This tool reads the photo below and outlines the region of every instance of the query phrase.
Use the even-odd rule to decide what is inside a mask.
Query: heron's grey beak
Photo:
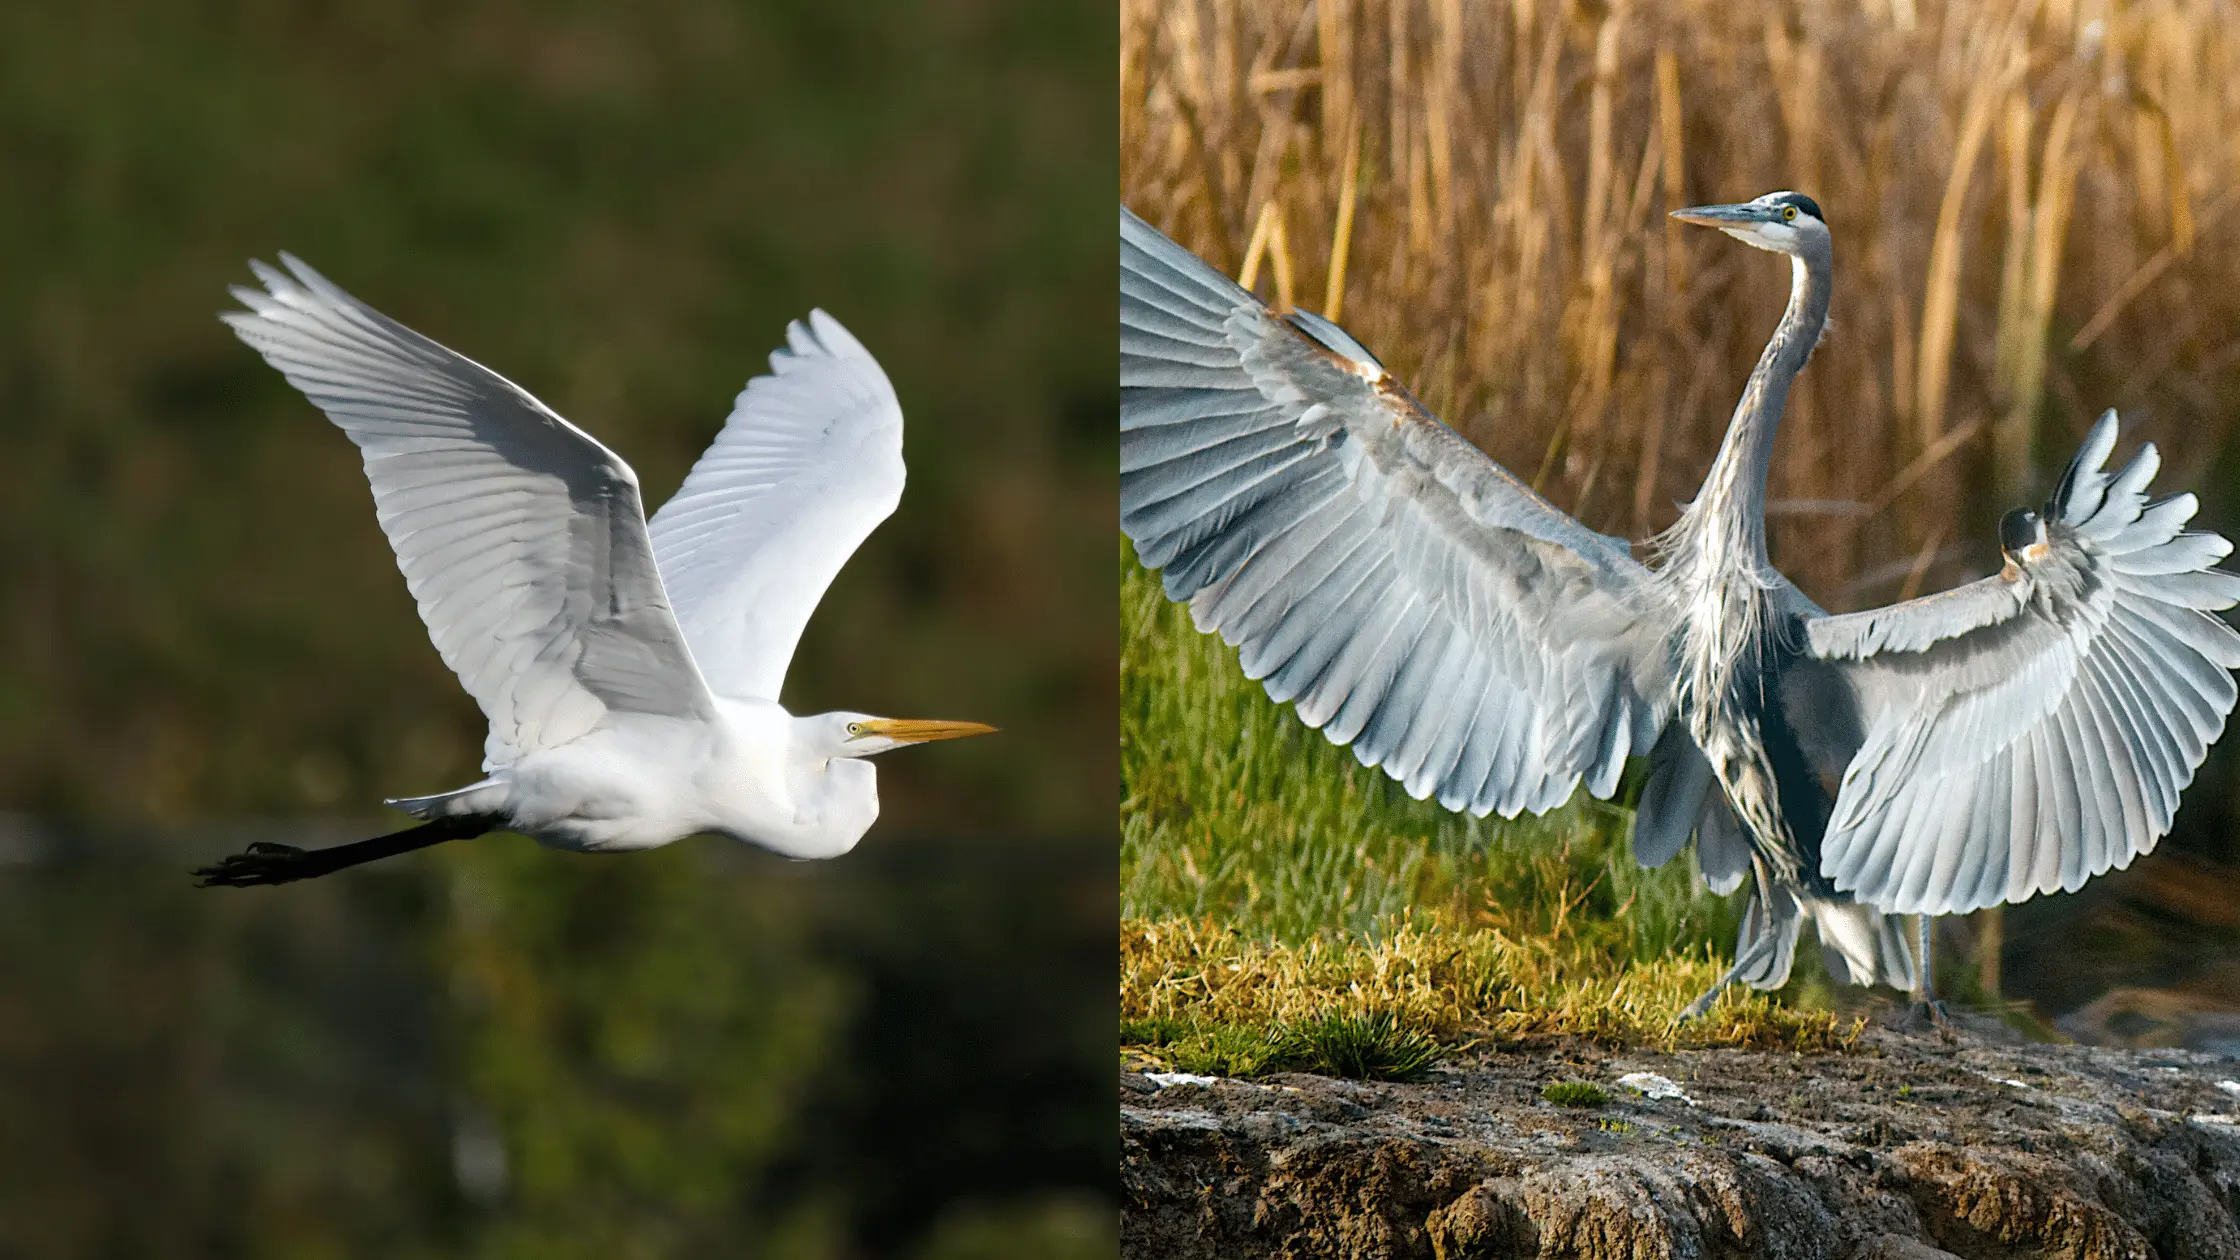
[[[1714,227],[1727,228],[1771,221],[1776,216],[1765,207],[1749,204],[1732,204],[1688,208],[1671,212],[1671,217],[1688,223]]]
[[[977,722],[917,719],[873,719],[861,723],[862,730],[858,737],[875,735],[910,744],[962,738],[994,733],[998,728]]]

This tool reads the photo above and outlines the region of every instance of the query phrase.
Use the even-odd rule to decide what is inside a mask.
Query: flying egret
[[[1730,981],[1771,989],[1787,981],[1801,924],[1814,923],[1835,978],[1905,988],[1933,1015],[1926,931],[1910,950],[1894,916],[1952,914],[2078,886],[2154,847],[2235,702],[2240,635],[2214,614],[2240,600],[2240,576],[2212,567],[2232,550],[2217,534],[2187,531],[2195,497],[2147,498],[2158,459],[2148,444],[2117,474],[2104,470],[2118,434],[2112,411],[2096,425],[2042,512],[2012,512],[2000,527],[2004,570],[1973,585],[1867,612],[1829,616],[1769,564],[1763,515],[1773,436],[1790,386],[1816,346],[1829,309],[1833,246],[1817,202],[1789,191],[1676,214],[1788,258],[1793,279],[1786,311],[1748,381],[1702,489],[1659,543],[1657,568],[1563,513],[1430,414],[1354,337],[1311,312],[1276,312],[1124,208],[1120,217],[1121,526],[1199,628],[1240,647],[1242,669],[1308,723],[1418,796],[1479,815],[1553,809],[1580,787],[1609,798],[1630,755],[1648,758],[1632,843],[1644,866],[1670,860],[1692,837],[1705,879],[1720,893],[1753,884],[1732,969],[1689,1010],[1699,1015]]]
[[[823,310],[789,326],[787,344],[739,395],[728,420],[674,497],[648,522],[634,471],[599,442],[499,375],[378,313],[286,253],[286,272],[252,261],[264,289],[232,288],[244,308],[220,317],[360,447],[380,521],[436,648],[489,720],[483,780],[447,793],[389,801],[422,823],[392,835],[315,851],[263,842],[196,872],[204,886],[283,883],[495,829],[518,830],[553,848],[603,852],[652,849],[700,832],[720,833],[798,860],[848,853],[879,810],[871,756],[905,745],[990,733],[989,725],[838,712],[796,718],[778,703],[780,684],[808,617],[846,559],[898,503],[904,480],[899,402],[876,360]]]

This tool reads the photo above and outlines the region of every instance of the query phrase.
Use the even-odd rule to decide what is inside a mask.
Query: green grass
[[[1404,1016],[1382,1010],[1365,1012],[1328,1011],[1294,1022],[1281,1021],[1228,1023],[1199,1016],[1124,1020],[1120,1040],[1182,1072],[1247,1079],[1287,1071],[1303,1071],[1354,1079],[1421,1081],[1446,1052],[1439,1039]]]
[[[1580,798],[1542,818],[1475,820],[1414,799],[1310,730],[1240,673],[1235,651],[1197,630],[1121,543],[1121,658],[1123,1042],[1183,1069],[1246,1075],[1315,1068],[1295,1048],[1296,1031],[1327,1020],[1388,1021],[1371,1041],[1413,1034],[1450,1048],[1479,1040],[1578,1035],[1605,1042],[1742,1043],[1817,1048],[1844,1042],[1848,1023],[1813,1008],[1824,985],[1809,955],[1798,962],[1807,1001],[1786,1005],[1732,990],[1705,1021],[1674,1031],[1671,1018],[1720,973],[1738,921],[1741,900],[1707,896],[1687,860],[1644,872],[1629,853],[1631,777],[1617,805]]]
[[[1417,800],[1275,704],[1239,670],[1236,651],[1191,626],[1186,608],[1165,599],[1157,577],[1137,564],[1123,540],[1120,561],[1121,610],[1122,913],[1127,918],[1207,917],[1290,942],[1334,931],[1373,938],[1403,925],[1491,923],[1517,930],[1585,934],[1617,955],[1642,961],[1731,942],[1740,908],[1699,894],[1685,862],[1641,871],[1626,847],[1631,811],[1583,796],[1542,818],[1475,819]]]

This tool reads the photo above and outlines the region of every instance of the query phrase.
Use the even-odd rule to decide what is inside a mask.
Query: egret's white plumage
[[[796,718],[778,704],[778,689],[807,620],[845,560],[898,503],[904,479],[900,408],[887,377],[859,342],[822,310],[791,326],[769,374],[750,381],[714,443],[649,527],[634,472],[619,457],[508,380],[368,307],[285,253],[286,271],[251,263],[264,289],[233,288],[244,309],[221,317],[359,445],[381,523],[437,649],[490,721],[483,781],[451,793],[392,802],[426,821],[473,819],[521,830],[554,847],[599,850],[653,848],[701,831],[722,833],[797,858],[830,857],[851,849],[878,813],[873,769],[860,758],[904,744],[987,732],[977,723],[901,721],[848,712]],[[214,882],[278,882],[320,870],[279,873],[213,867]]]
[[[903,489],[902,415],[890,383],[869,353],[838,321],[819,311],[789,329],[789,347],[771,355],[772,375],[754,378],[740,394],[729,421],[671,499],[653,516],[648,531],[676,615],[711,690],[727,697],[775,700],[789,660],[809,616],[838,571],[874,527],[894,511]]]

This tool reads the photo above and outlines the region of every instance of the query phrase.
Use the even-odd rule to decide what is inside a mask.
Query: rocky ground
[[[1472,1056],[1415,1085],[1369,1084],[1305,1076],[1207,1082],[1130,1070],[1120,1077],[1125,1256],[1143,1259],[1244,1258],[1742,1257],[1901,1260],[2081,1257],[2240,1258],[2240,1061],[2192,1051],[1993,1044],[1972,1035],[1909,1037],[1872,1029],[1848,1053],[1809,1056],[1724,1050],[1654,1054],[1559,1046]],[[1542,1088],[1555,1081],[1596,1081],[1611,1097],[1599,1107],[1561,1107],[1542,1099]],[[1664,1076],[1684,1096],[1653,1098],[1617,1083],[1636,1072]]]

